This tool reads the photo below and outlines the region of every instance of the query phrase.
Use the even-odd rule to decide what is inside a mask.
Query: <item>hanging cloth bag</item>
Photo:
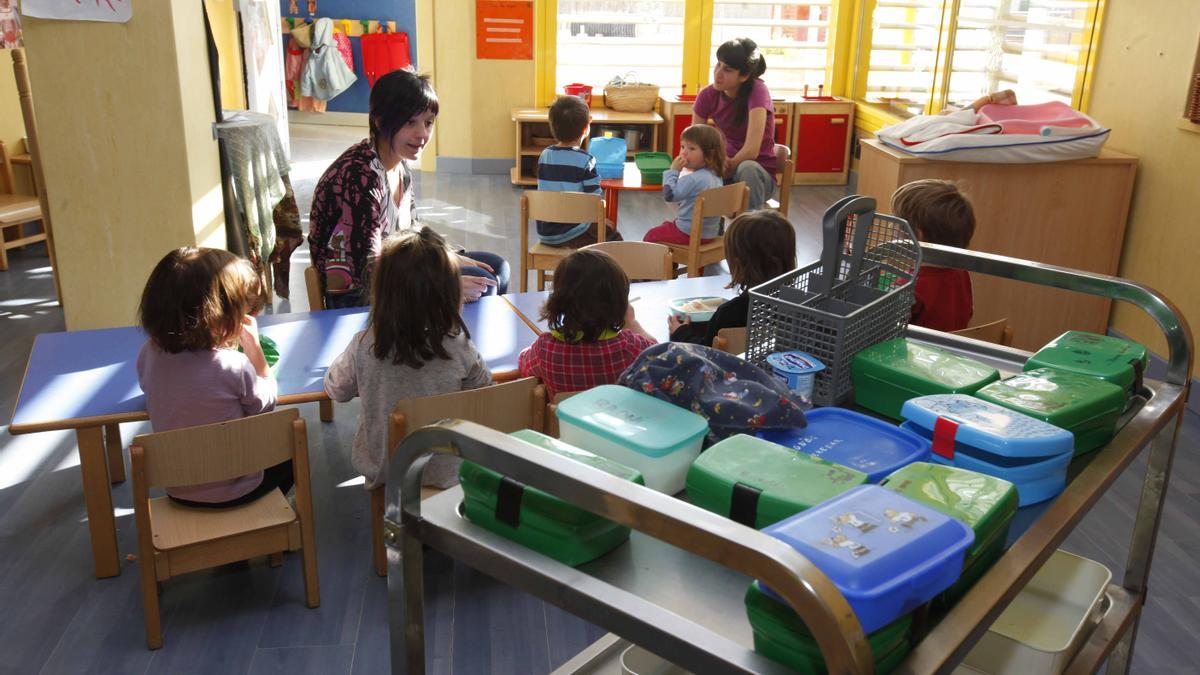
[[[361,43],[363,55],[363,72],[371,86],[382,76],[395,70],[408,68],[412,65],[408,34],[404,32],[395,33],[384,33],[364,34],[361,39]]]
[[[300,81],[302,95],[311,96],[320,101],[328,101],[349,88],[357,79],[352,70],[347,67],[333,37],[333,22],[327,18],[320,18],[314,24],[312,47]]]

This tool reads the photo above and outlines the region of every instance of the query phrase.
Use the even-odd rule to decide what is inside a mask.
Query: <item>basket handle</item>
[[[818,293],[829,294],[836,280],[842,247],[844,243],[845,226],[849,216],[853,214],[867,213],[874,214],[877,202],[872,198],[855,195],[849,195],[837,201],[827,209],[822,218],[823,244],[821,257],[822,271],[822,288],[817,289]],[[856,227],[856,241],[857,243],[860,230]],[[861,230],[864,237],[866,230]],[[858,260],[861,264],[861,255]]]

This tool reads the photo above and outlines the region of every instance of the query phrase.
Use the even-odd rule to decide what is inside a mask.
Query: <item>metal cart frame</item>
[[[388,548],[388,587],[393,673],[424,673],[424,616],[422,543],[626,638],[691,671],[707,673],[786,672],[782,666],[753,652],[741,599],[749,577],[764,580],[798,612],[817,639],[830,673],[871,673],[874,664],[859,623],[842,596],[823,573],[795,550],[768,536],[691,505],[512,439],[505,434],[464,421],[446,421],[410,434],[389,466],[385,528]],[[1148,446],[1149,455],[1124,573],[1107,590],[1112,606],[1067,668],[1067,673],[1092,673],[1108,660],[1110,673],[1128,672],[1180,424],[1189,390],[1193,349],[1191,331],[1173,304],[1150,288],[1126,280],[988,254],[922,244],[926,263],[1130,302],[1146,311],[1164,333],[1170,353],[1165,381],[1147,381],[1143,397],[1122,418],[1123,426],[1107,446],[1076,460],[1072,481],[965,597],[915,645],[898,673],[948,673],[1131,462]],[[458,487],[420,503],[420,475],[431,453],[454,453],[635,529],[630,542],[597,561],[573,569],[473,525],[460,514],[461,491]],[[1027,352],[913,327],[908,335],[966,353],[1010,371],[1019,371]]]

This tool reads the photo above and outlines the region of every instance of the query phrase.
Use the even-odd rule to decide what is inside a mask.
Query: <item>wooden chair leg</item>
[[[270,567],[275,568],[280,567],[283,563],[283,556],[282,552],[277,552],[268,555],[268,563]]]
[[[546,274],[545,270],[539,269],[537,271],[537,283],[538,291],[545,291]]]
[[[373,564],[377,575],[383,577],[387,577],[387,562],[383,524],[385,509],[385,486],[381,485],[370,491],[370,511]]]
[[[8,263],[7,248],[3,244],[3,229],[0,227],[0,271],[8,271]]]
[[[328,400],[319,401],[319,417],[322,422],[332,422],[334,418],[333,409],[333,402]]]
[[[147,647],[152,650],[161,648],[163,643],[160,620],[159,595],[161,585],[157,580],[153,558],[148,560],[145,556],[140,556],[141,587],[143,599],[143,610]]]
[[[108,461],[110,482],[114,484],[124,482],[126,478],[122,442],[119,424],[110,424],[104,426],[104,435]]]
[[[522,293],[527,292],[528,282],[528,258],[526,254],[522,254],[520,274],[520,281],[519,286]]]

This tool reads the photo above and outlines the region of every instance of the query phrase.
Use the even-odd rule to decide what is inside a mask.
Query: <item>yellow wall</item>
[[[421,56],[432,51],[433,65],[431,69],[426,58],[419,58],[420,71],[433,73],[440,104],[436,150],[438,157],[511,158],[515,153],[513,128],[510,113],[512,108],[532,105],[534,98],[534,60],[479,60],[475,58],[475,3],[467,0],[424,0],[417,5],[418,26],[423,28],[431,23],[434,37],[431,51],[423,34],[418,41]],[[432,20],[425,18],[431,12]]]
[[[1113,129],[1107,147],[1140,157],[1140,161],[1120,271],[1121,276],[1150,285],[1177,304],[1196,332],[1200,330],[1200,265],[1196,256],[1200,251],[1200,190],[1196,187],[1200,170],[1200,134],[1176,128],[1181,118],[1200,33],[1200,4],[1193,0],[1158,0],[1151,12],[1140,3],[1108,2],[1089,114]],[[1114,312],[1112,326],[1165,357],[1166,348],[1158,329],[1142,311],[1119,302]]]
[[[201,5],[190,0],[138,2],[132,21],[122,24],[26,19],[24,27],[34,97],[67,326],[71,330],[132,324],[140,292],[152,266],[171,248],[192,244],[223,247],[225,243],[217,147],[210,130],[213,114]]]
[[[222,104],[227,109],[243,109],[247,108],[241,49],[239,38],[237,13],[233,9],[234,0],[205,0],[204,4],[207,10],[216,46],[219,54]]]

